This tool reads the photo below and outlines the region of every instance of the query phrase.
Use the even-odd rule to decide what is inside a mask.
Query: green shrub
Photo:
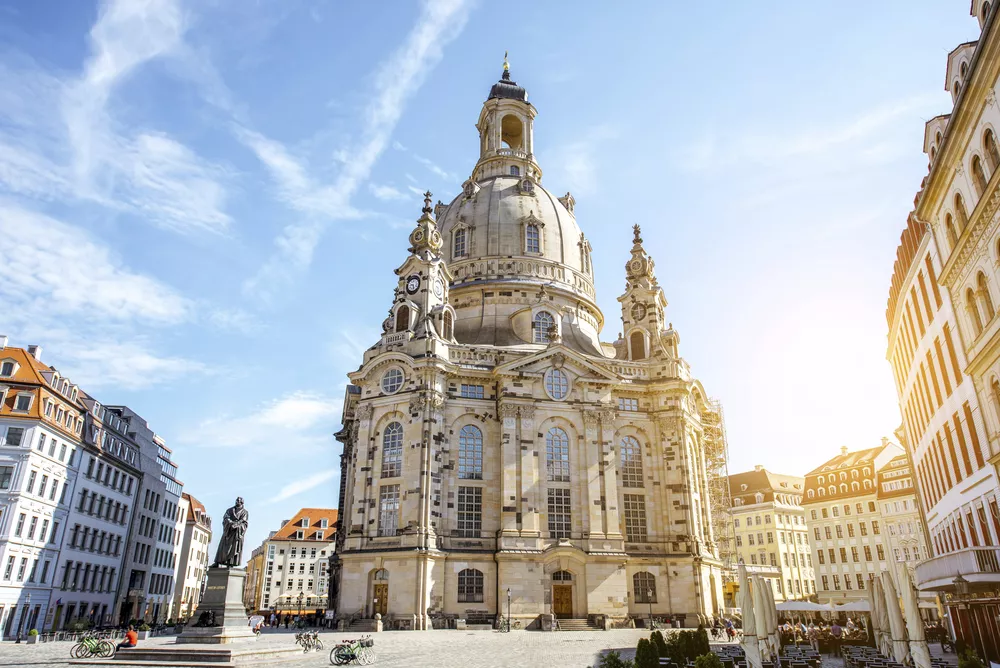
[[[716,654],[709,652],[695,658],[695,668],[724,668],[720,658]]]
[[[32,628],[28,633],[29,636],[35,636],[39,635],[38,629]]]
[[[695,657],[706,655],[711,653],[709,640],[707,632],[704,626],[700,624],[697,629],[695,637],[695,647],[696,655]]]
[[[976,652],[971,648],[966,647],[961,653],[958,658],[958,668],[984,668],[984,664]]]
[[[663,635],[658,629],[651,634],[650,641],[656,649],[659,656],[662,657],[667,657],[667,646]]]
[[[141,623],[137,630],[140,631],[150,631],[151,629],[149,625],[147,623],[143,622],[144,623]]]
[[[632,660],[622,659],[619,652],[611,649],[607,654],[603,655],[599,664],[599,668],[634,668],[635,665]]]
[[[659,655],[654,644],[644,638],[638,641],[635,658],[635,668],[659,668]]]
[[[75,632],[79,632],[89,630],[92,625],[88,618],[77,618],[68,623],[66,627],[68,631]]]

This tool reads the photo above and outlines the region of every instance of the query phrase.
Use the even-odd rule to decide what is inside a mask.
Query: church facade
[[[721,610],[722,568],[712,524],[705,424],[718,423],[718,411],[679,353],[680,337],[665,319],[666,300],[637,227],[625,267],[626,291],[620,296],[622,333],[613,344],[599,340],[605,319],[596,302],[590,244],[576,222],[573,196],[555,197],[542,187],[542,169],[535,159],[534,108],[505,68],[502,78],[492,88],[478,119],[480,159],[454,201],[432,207],[429,192],[421,216],[409,237],[409,253],[397,270],[398,281],[381,339],[365,352],[361,366],[351,374],[343,414],[340,505],[330,601],[339,619],[368,619],[380,614],[386,628],[425,629],[451,626],[454,619],[484,623],[508,615],[525,628],[547,627],[553,620],[574,619],[605,627],[648,616],[670,616],[691,627]]]

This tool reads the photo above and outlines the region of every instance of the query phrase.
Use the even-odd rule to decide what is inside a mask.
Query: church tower
[[[633,245],[630,258],[626,263],[627,284],[625,293],[617,299],[622,305],[622,319],[624,330],[625,358],[635,361],[644,360],[662,351],[660,337],[661,333],[665,328],[665,311],[667,304],[662,288],[658,285],[654,272],[654,261],[644,250],[640,227],[637,223],[633,228]],[[671,355],[676,354],[676,350],[671,350]]]

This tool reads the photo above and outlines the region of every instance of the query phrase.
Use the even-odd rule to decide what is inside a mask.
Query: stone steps
[[[579,619],[561,619],[557,620],[559,631],[581,631],[600,630],[597,626],[591,624],[589,620],[590,619],[583,618]]]

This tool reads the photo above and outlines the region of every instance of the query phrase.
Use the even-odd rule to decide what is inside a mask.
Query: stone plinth
[[[242,599],[243,588],[246,575],[245,569],[233,568],[211,567],[208,571],[205,592],[194,617],[177,638],[177,644],[226,644],[240,642],[247,642],[257,639],[250,627]]]

